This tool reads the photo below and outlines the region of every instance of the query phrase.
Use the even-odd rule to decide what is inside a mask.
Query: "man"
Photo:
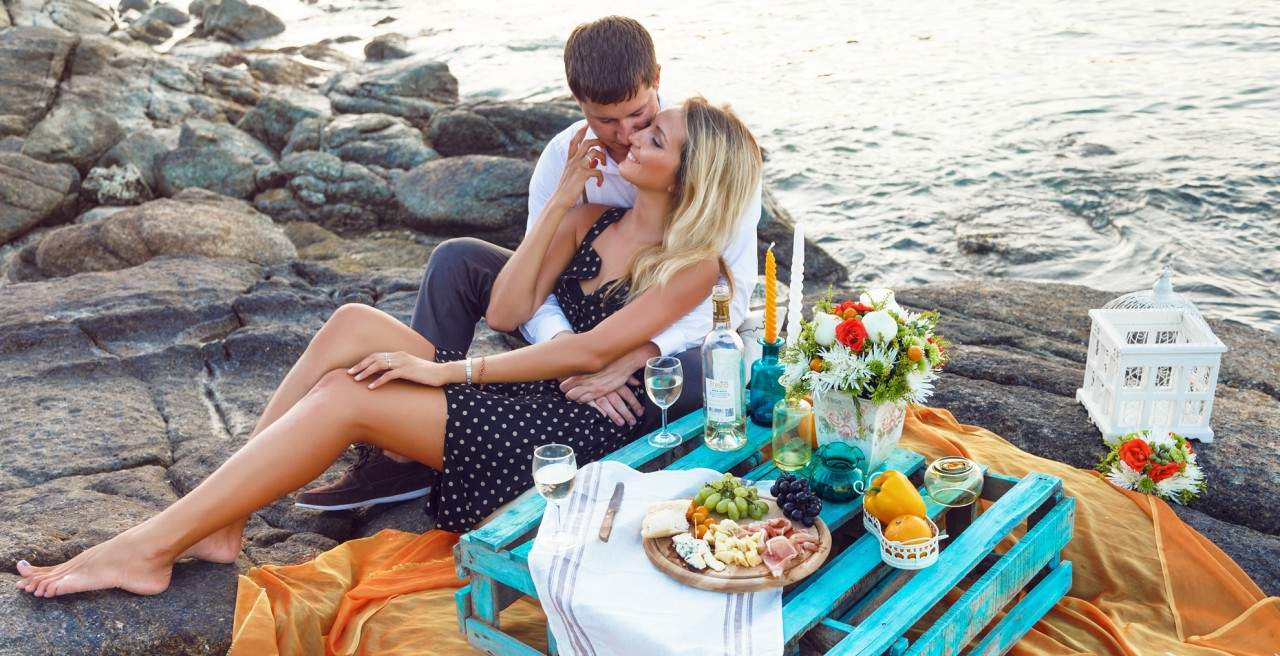
[[[658,94],[660,72],[650,35],[635,19],[612,16],[578,26],[566,42],[564,57],[567,82],[585,117],[555,136],[542,151],[529,187],[527,230],[532,227],[561,178],[572,138],[584,124],[607,150],[601,186],[590,180],[584,190],[584,201],[616,207],[632,207],[638,190],[618,174],[618,163],[628,155],[630,136],[648,126],[661,106]],[[462,238],[445,241],[433,251],[422,282],[411,326],[439,348],[464,353],[469,349],[476,324],[485,314],[493,281],[512,252],[477,239]],[[670,414],[677,417],[702,406],[701,365],[699,348],[713,321],[710,297],[703,304],[649,342],[595,374],[570,377],[560,385],[568,398],[591,405],[618,424],[641,424],[640,435],[656,427],[659,413],[648,399],[637,399],[625,385],[650,357],[675,354],[681,361],[687,385]],[[320,510],[348,509],[421,497],[429,493],[435,472],[425,466],[394,454],[367,449],[338,482],[299,494],[297,505]],[[737,232],[722,255],[732,272],[736,289],[730,313],[736,323],[744,319],[757,276],[756,230],[761,210],[759,190],[738,223]],[[519,331],[530,344],[549,340],[573,330],[552,294]]]

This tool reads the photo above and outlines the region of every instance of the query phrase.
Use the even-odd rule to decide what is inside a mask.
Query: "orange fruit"
[[[843,313],[842,318],[846,320],[857,318],[858,315],[856,310],[852,308],[847,308]]]
[[[933,537],[932,529],[926,519],[913,515],[902,515],[893,519],[883,531],[884,537],[888,540],[897,542],[910,543],[916,540],[927,540]]]
[[[810,367],[812,371],[819,372],[823,371],[824,367],[824,361],[818,357],[813,357],[810,362]]]
[[[919,345],[913,345],[908,348],[907,355],[909,361],[914,362],[920,361],[924,356],[924,351]]]

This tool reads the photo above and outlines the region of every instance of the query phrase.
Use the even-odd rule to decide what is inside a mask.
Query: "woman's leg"
[[[391,315],[366,305],[351,303],[339,307],[319,330],[273,394],[249,438],[251,440],[283,415],[310,391],[326,372],[336,369],[350,367],[374,351],[403,351],[425,359],[435,359],[435,348],[429,341]],[[239,518],[195,544],[179,557],[192,557],[212,562],[233,563],[241,551],[241,536],[248,516]]]
[[[151,519],[55,567],[35,568],[20,562],[18,587],[44,597],[115,587],[141,594],[156,594],[167,588],[172,565],[179,555],[207,536],[313,479],[327,468],[352,441],[363,441],[408,455],[432,467],[442,468],[447,407],[443,390],[397,381],[372,391],[339,369],[326,373],[308,394],[235,454],[191,492]]]

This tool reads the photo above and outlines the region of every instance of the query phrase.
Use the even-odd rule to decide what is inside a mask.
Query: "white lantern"
[[[1173,292],[1167,267],[1151,292],[1138,292],[1120,297],[1102,309],[1089,310],[1092,324],[1083,386],[1075,395],[1109,444],[1122,435],[1140,429],[1163,428],[1203,442],[1212,442],[1211,416],[1221,356],[1228,348],[1216,337],[1193,304]]]

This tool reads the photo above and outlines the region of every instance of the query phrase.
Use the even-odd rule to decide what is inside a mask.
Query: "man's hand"
[[[647,343],[631,353],[623,356],[595,374],[574,376],[565,379],[560,386],[570,400],[591,404],[599,411],[620,426],[625,424],[634,426],[643,414],[643,405],[627,385],[639,385],[633,374],[648,358],[657,354],[657,346],[651,343]]]

